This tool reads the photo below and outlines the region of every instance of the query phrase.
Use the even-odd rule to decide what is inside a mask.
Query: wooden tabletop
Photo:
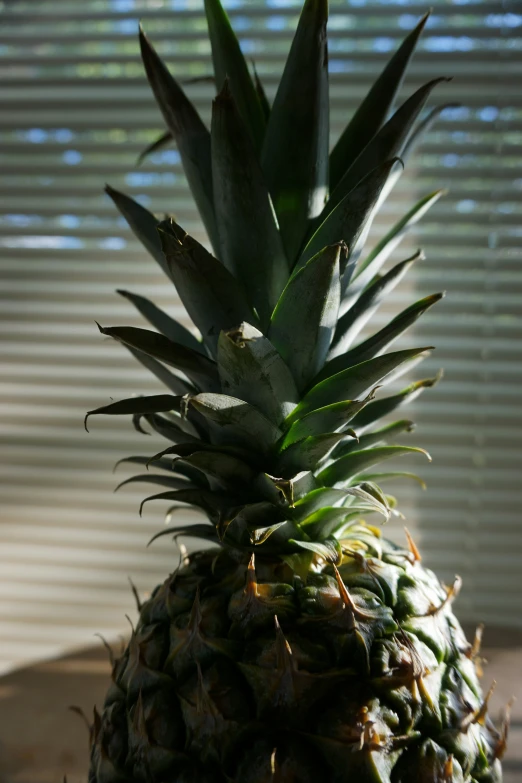
[[[0,783],[62,783],[65,773],[69,783],[86,783],[87,751],[87,730],[80,718],[69,711],[69,705],[79,705],[90,717],[94,703],[101,706],[108,683],[109,668],[106,653],[100,645],[63,658],[16,671],[0,679]],[[484,673],[484,687],[488,688],[493,679],[498,683],[491,702],[491,715],[496,718],[501,707],[514,695],[519,697],[513,706],[510,743],[504,762],[504,783],[522,783],[522,634],[491,629],[486,632],[484,655],[489,661]]]

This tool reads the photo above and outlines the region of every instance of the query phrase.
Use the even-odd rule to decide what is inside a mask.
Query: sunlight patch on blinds
[[[105,182],[125,191],[157,214],[172,213],[200,239],[205,239],[174,148],[158,152],[137,168],[137,154],[162,131],[161,119],[145,80],[138,52],[137,29],[139,19],[178,79],[186,81],[211,74],[210,52],[201,0],[8,0],[0,3],[0,62],[2,111],[0,125],[1,362],[0,405],[2,413],[0,559],[0,669],[90,643],[96,631],[112,638],[126,630],[124,613],[134,613],[128,575],[143,594],[177,566],[178,550],[164,538],[147,550],[146,541],[163,525],[163,508],[147,508],[141,520],[136,510],[145,491],[128,487],[112,495],[117,480],[130,474],[123,465],[114,477],[111,466],[125,454],[152,454],[163,442],[134,432],[128,421],[93,420],[89,436],[81,426],[85,410],[134,394],[161,392],[159,385],[119,346],[100,336],[94,323],[142,325],[129,304],[114,292],[118,287],[141,293],[188,323],[173,289],[134,239],[102,189]],[[403,343],[436,344],[437,350],[415,375],[424,378],[445,366],[445,379],[407,410],[419,425],[410,442],[432,452],[433,465],[401,463],[402,468],[418,470],[429,483],[425,494],[405,483],[394,487],[410,530],[425,553],[425,560],[449,582],[457,571],[465,581],[458,611],[463,619],[510,625],[522,625],[520,561],[522,556],[520,459],[522,356],[521,175],[522,151],[522,13],[509,3],[430,0],[433,11],[402,94],[441,74],[456,77],[438,88],[435,101],[452,103],[429,133],[373,225],[372,243],[420,197],[442,186],[450,189],[395,256],[398,261],[422,246],[427,256],[374,319],[376,328],[416,298],[443,289],[449,294]],[[425,10],[425,5],[394,0],[332,0],[330,24],[332,136],[334,140],[394,49]],[[244,47],[273,98],[301,3],[294,0],[229,0],[226,4]],[[185,87],[206,121],[214,86],[198,80]],[[387,534],[402,540],[402,521],[391,523]]]

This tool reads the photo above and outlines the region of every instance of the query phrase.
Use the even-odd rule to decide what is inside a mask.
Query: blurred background
[[[132,577],[142,596],[176,567],[180,552],[164,537],[147,550],[147,541],[163,524],[163,508],[150,506],[140,520],[138,506],[146,491],[127,487],[114,496],[113,487],[130,473],[124,465],[113,475],[113,464],[124,455],[155,453],[162,441],[136,433],[128,420],[92,419],[90,435],[83,430],[84,411],[133,394],[160,392],[160,386],[118,345],[100,336],[94,323],[142,325],[129,303],[114,291],[121,287],[151,298],[182,321],[185,317],[174,290],[131,234],[102,189],[105,182],[128,193],[155,213],[174,213],[187,230],[205,239],[174,148],[163,149],[137,167],[138,154],[162,132],[162,121],[144,77],[136,38],[139,19],[179,80],[193,80],[211,73],[210,52],[201,0],[5,0],[0,3],[0,135],[1,412],[0,491],[0,672],[93,643],[96,631],[112,639],[129,628],[123,615],[135,612],[127,577]],[[522,627],[521,527],[522,237],[522,9],[516,3],[430,0],[433,11],[402,94],[439,75],[455,77],[438,88],[430,104],[451,102],[423,142],[375,222],[370,242],[375,241],[424,194],[444,186],[450,190],[394,255],[400,261],[422,246],[427,256],[374,319],[375,327],[417,298],[442,289],[449,293],[403,343],[438,346],[414,377],[428,377],[444,366],[445,379],[406,411],[419,425],[409,442],[423,445],[434,457],[431,465],[403,460],[400,468],[419,472],[429,482],[427,491],[405,482],[394,487],[408,525],[428,564],[449,582],[457,572],[465,579],[457,613],[467,622],[485,621],[491,626]],[[334,140],[398,44],[426,10],[426,5],[406,0],[331,0],[330,37],[332,136]],[[226,4],[245,51],[252,58],[271,98],[274,94],[301,6],[300,0],[228,0]],[[185,87],[207,121],[214,87],[205,80]],[[402,542],[402,520],[389,523],[387,534]]]

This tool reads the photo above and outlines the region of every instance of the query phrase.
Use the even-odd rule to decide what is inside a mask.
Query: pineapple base
[[[347,553],[338,569],[324,562],[311,563],[309,571],[297,576],[287,561],[254,559],[228,550],[207,550],[193,555],[153,593],[140,610],[139,622],[126,650],[113,664],[112,681],[101,716],[95,710],[89,783],[342,783],[498,783],[502,778],[499,760],[506,738],[491,724],[476,672],[477,645],[469,645],[451,609],[452,589],[446,590],[432,572],[424,568],[412,553],[379,540],[379,555]]]

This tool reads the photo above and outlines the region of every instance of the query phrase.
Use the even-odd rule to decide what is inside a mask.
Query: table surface
[[[86,783],[87,749],[87,730],[80,718],[68,711],[69,705],[78,705],[90,716],[94,704],[101,706],[108,682],[109,668],[106,653],[100,645],[60,659],[16,671],[0,679],[0,783],[61,783],[66,773],[68,783]],[[484,681],[485,689],[495,679],[498,685],[491,701],[491,714],[495,719],[504,704],[514,695],[519,697],[513,706],[510,742],[504,761],[504,783],[522,783],[522,633],[489,629],[485,636],[484,655],[489,662],[485,670]]]

